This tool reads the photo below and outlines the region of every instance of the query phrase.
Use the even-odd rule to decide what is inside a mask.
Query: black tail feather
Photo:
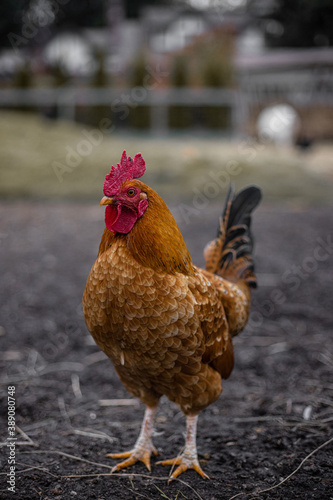
[[[249,186],[243,189],[235,196],[234,193],[234,187],[235,186],[231,185],[229,191],[226,204],[224,208],[223,217],[227,212],[229,203],[231,202],[230,212],[228,218],[227,229],[240,224],[243,224],[249,227],[251,218],[252,211],[256,208],[260,201],[262,196],[260,188],[256,186]]]
[[[261,190],[255,186],[250,186],[241,190],[236,196],[234,193],[234,186],[231,184],[223,212],[221,217],[216,240],[212,241],[206,248],[205,253],[206,269],[219,275],[231,281],[237,282],[241,279],[246,281],[250,287],[256,287],[257,283],[254,273],[254,268],[252,256],[253,244],[253,238],[250,230],[251,222],[251,213],[257,206],[261,199]]]

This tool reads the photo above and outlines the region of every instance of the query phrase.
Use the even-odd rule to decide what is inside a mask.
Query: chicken
[[[251,253],[252,243],[250,228],[251,213],[260,201],[261,193],[259,188],[252,186],[243,190],[235,197],[231,188],[220,223],[217,238],[208,244],[204,252],[206,271],[194,265],[174,218],[164,202],[156,192],[138,179],[145,173],[145,163],[140,153],[133,158],[127,156],[124,150],[121,160],[105,178],[101,205],[105,206],[105,229],[100,243],[98,255],[87,280],[83,298],[83,308],[86,324],[97,344],[111,360],[121,381],[130,394],[140,399],[146,406],[141,432],[133,449],[127,452],[106,455],[114,458],[125,459],[113,468],[116,472],[141,460],[150,471],[150,454],[157,454],[152,441],[154,420],[159,400],[163,394],[180,407],[186,418],[187,431],[184,452],[175,458],[157,463],[177,466],[171,476],[172,480],[188,469],[194,469],[204,478],[208,477],[202,470],[197,457],[196,432],[198,413],[219,398],[222,391],[221,381],[229,376],[233,368],[233,350],[232,337],[243,329],[248,319],[250,303],[250,291],[256,284]]]

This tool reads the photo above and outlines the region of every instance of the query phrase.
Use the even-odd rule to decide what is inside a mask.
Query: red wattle
[[[134,211],[125,206],[119,205],[107,205],[105,212],[105,223],[107,228],[114,233],[120,233],[127,234],[133,227],[138,218],[138,214]]]

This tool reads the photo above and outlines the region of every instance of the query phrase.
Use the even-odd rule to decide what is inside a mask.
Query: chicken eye
[[[135,194],[135,189],[131,188],[127,191],[128,196],[133,197]]]

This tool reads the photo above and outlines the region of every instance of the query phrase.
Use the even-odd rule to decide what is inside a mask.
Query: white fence
[[[160,135],[167,134],[169,130],[168,111],[171,106],[202,107],[228,107],[230,111],[230,131],[235,135],[241,133],[242,128],[248,117],[249,109],[254,105],[262,107],[273,102],[287,102],[297,107],[313,105],[333,107],[333,80],[331,71],[323,74],[312,71],[304,72],[292,71],[279,74],[267,74],[261,75],[250,73],[239,75],[238,82],[238,89],[194,88],[181,88],[159,89],[146,86],[120,89],[67,87],[51,88],[13,89],[0,89],[0,107],[31,106],[39,108],[55,107],[57,111],[56,115],[60,118],[75,120],[77,107],[102,106],[110,107],[110,112],[124,116],[129,114],[130,110],[142,106],[148,106],[150,110],[150,125],[151,133]]]
[[[149,106],[151,115],[150,120],[151,131],[155,133],[166,133],[168,129],[168,107],[173,106],[203,107],[212,106],[225,106],[231,108],[231,129],[235,131],[240,127],[239,104],[239,95],[236,91],[229,89],[222,89],[204,88],[200,89],[184,88],[158,89],[149,89],[142,87],[125,88],[119,89],[62,87],[64,88],[18,89],[6,89],[0,90],[0,107],[33,106],[40,108],[54,106],[58,109],[57,117],[74,120],[76,107],[103,106],[110,106],[110,111],[121,113],[142,106]]]

